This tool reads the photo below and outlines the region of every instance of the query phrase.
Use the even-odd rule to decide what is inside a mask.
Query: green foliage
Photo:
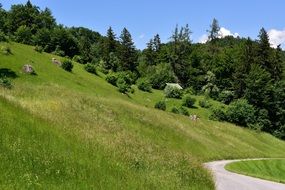
[[[167,83],[176,82],[176,78],[172,70],[172,69],[169,64],[165,63],[162,63],[153,68],[154,74],[153,72],[149,78],[153,88],[156,89],[160,89],[160,90],[165,88],[166,84]]]
[[[82,56],[78,55],[75,55],[72,59],[73,61],[79,63],[84,64],[84,60]]]
[[[106,77],[106,81],[114,86],[116,86],[116,85],[118,78],[117,74],[115,73],[109,73]]]
[[[244,99],[240,99],[233,102],[229,105],[227,110],[226,113],[228,121],[242,126],[247,126],[247,127],[251,124],[255,123],[255,115],[256,111],[254,107],[248,103],[248,101]]]
[[[227,121],[226,108],[224,107],[213,107],[211,110],[212,112],[209,118],[212,120],[223,121]]]
[[[15,35],[15,40],[20,43],[29,44],[33,43],[32,42],[32,37],[31,39],[32,33],[32,32],[30,28],[24,25],[20,26],[17,30],[14,35]]]
[[[204,99],[199,101],[199,106],[203,108],[210,108],[212,105],[208,99],[204,98]]]
[[[72,61],[71,61],[67,59],[66,59],[62,61],[62,63],[61,67],[65,70],[69,72],[71,72],[73,68],[73,64]]]
[[[144,78],[139,78],[141,79],[137,80],[137,84],[138,88],[139,89],[146,92],[152,92],[152,89],[151,84],[148,79]]]
[[[176,114],[180,114],[179,109],[177,107],[173,107],[171,110],[171,112]]]
[[[234,97],[234,93],[231,91],[227,90],[223,90],[219,95],[218,100],[224,103],[224,104],[228,104],[233,101]]]
[[[13,86],[11,80],[5,76],[0,76],[0,86],[5,87],[3,88],[11,89]]]
[[[12,51],[10,47],[8,46],[0,46],[0,52],[4,55],[11,55],[12,53]]]
[[[172,98],[181,99],[183,94],[183,91],[182,90],[177,88],[178,87],[168,85],[168,86],[165,87],[164,92],[165,96],[168,98]]]
[[[256,124],[256,115],[255,117],[256,112],[255,108],[251,105],[249,104],[247,100],[243,99],[238,99],[240,100],[233,101],[226,109],[224,108],[215,108],[212,110],[211,119],[213,119],[221,121],[227,121],[241,126],[248,127],[252,126],[252,125]]]
[[[33,49],[36,51],[40,53],[42,53],[44,50],[45,49],[41,46],[37,46]]]
[[[190,115],[187,109],[188,108],[186,108],[182,106],[179,108],[179,113],[182,115],[189,116]]]
[[[165,101],[158,101],[155,105],[154,107],[157,109],[165,111],[166,109],[166,105]]]
[[[7,37],[3,31],[2,32],[0,28],[0,42],[7,42],[7,40],[8,42]]]
[[[131,85],[127,83],[127,82],[123,77],[119,77],[116,82],[116,86],[118,87],[119,92],[124,93],[126,93],[130,91],[131,89]]]
[[[93,64],[89,63],[85,65],[84,64],[84,68],[87,72],[97,75],[96,66]]]
[[[191,95],[187,94],[183,96],[182,101],[182,105],[186,107],[191,108],[193,107],[196,101],[196,99],[191,97]]]

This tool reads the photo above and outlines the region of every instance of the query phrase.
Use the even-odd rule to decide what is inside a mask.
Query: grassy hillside
[[[199,115],[201,119],[195,122],[186,117],[153,109],[154,103],[164,98],[163,92],[157,91],[146,93],[138,90],[129,97],[118,92],[116,88],[105,82],[103,75],[95,76],[88,73],[84,70],[82,65],[76,64],[71,74],[52,64],[51,59],[57,56],[34,52],[33,47],[17,44],[2,44],[11,48],[13,54],[6,56],[0,54],[0,73],[5,73],[12,77],[14,86],[12,90],[0,88],[1,123],[0,166],[1,170],[0,179],[0,189],[16,189],[21,187],[45,189],[88,189],[92,188],[105,189],[214,189],[212,178],[208,171],[201,166],[202,162],[221,159],[258,157],[285,157],[285,143],[265,133],[260,133],[237,127],[227,123],[214,122],[208,120],[209,111],[201,108],[189,109],[190,113]],[[27,75],[22,73],[21,69],[24,64],[31,64],[38,75]],[[168,110],[173,105],[181,104],[180,100],[167,100]],[[194,97],[200,99],[203,97]]]
[[[285,183],[285,160],[279,159],[275,159],[271,160],[263,160],[245,161],[232,163],[226,166],[226,169],[230,171],[242,174],[260,178],[274,181],[279,182]]]

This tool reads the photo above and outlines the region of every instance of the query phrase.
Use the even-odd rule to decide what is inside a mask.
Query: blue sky
[[[109,26],[113,27],[118,37],[123,27],[126,27],[131,33],[138,48],[144,48],[147,41],[157,33],[160,34],[162,41],[166,42],[177,24],[181,26],[188,23],[193,33],[192,38],[194,42],[200,41],[208,28],[213,18],[217,18],[223,30],[222,34],[235,34],[244,37],[249,36],[255,40],[261,27],[264,27],[270,34],[272,44],[276,44],[283,43],[283,48],[285,43],[285,0],[279,0],[210,0],[130,0],[83,0],[79,1],[63,0],[31,0],[32,3],[37,5],[41,8],[48,7],[52,10],[53,14],[59,23],[69,26],[83,26],[99,32],[104,35]],[[11,4],[20,3],[25,3],[27,0],[0,0],[5,9],[9,9]]]

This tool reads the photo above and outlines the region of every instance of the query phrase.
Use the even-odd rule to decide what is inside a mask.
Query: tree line
[[[82,64],[93,64],[107,75],[107,80],[114,85],[121,86],[124,92],[128,90],[130,85],[137,83],[142,89],[151,92],[150,88],[159,89],[164,89],[166,84],[172,82],[178,83],[193,94],[204,94],[209,97],[229,105],[229,110],[222,109],[213,111],[214,118],[231,122],[271,133],[280,138],[285,139],[285,98],[284,63],[285,57],[280,45],[275,49],[270,47],[269,37],[265,29],[261,29],[257,40],[230,36],[220,37],[220,27],[218,21],[214,19],[208,30],[208,41],[204,44],[191,42],[191,31],[189,25],[181,27],[177,26],[168,42],[162,43],[158,34],[151,39],[144,50],[137,50],[132,39],[130,32],[124,28],[118,38],[111,27],[107,30],[107,35],[103,36],[97,32],[81,27],[65,27],[57,23],[51,12],[48,8],[42,10],[29,1],[25,4],[12,5],[10,10],[6,11],[0,5],[0,39],[10,39],[17,42],[36,46],[43,51],[68,57]],[[240,108],[234,112],[230,109],[234,106]]]

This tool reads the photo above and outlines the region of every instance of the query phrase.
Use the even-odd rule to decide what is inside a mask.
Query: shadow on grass
[[[4,76],[8,78],[13,78],[13,79],[18,77],[18,76],[15,72],[10,69],[4,68],[0,68],[0,76]]]

